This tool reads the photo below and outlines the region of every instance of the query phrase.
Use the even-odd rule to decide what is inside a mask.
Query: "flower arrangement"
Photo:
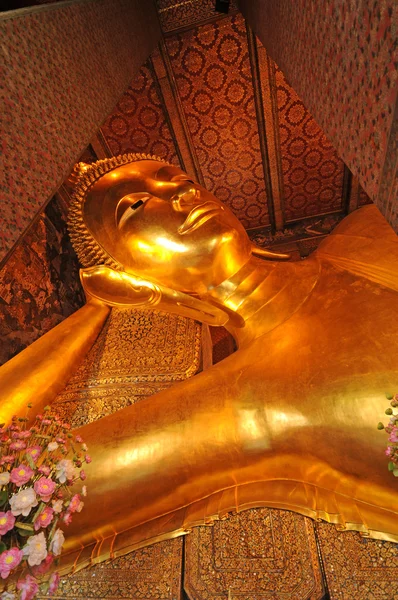
[[[86,446],[80,436],[71,434],[69,424],[64,423],[46,407],[43,415],[38,415],[32,427],[27,428],[27,418],[14,416],[9,427],[0,426],[0,582],[3,586],[0,596],[1,600],[31,600],[39,592],[53,594],[58,587],[59,575],[56,571],[49,575],[50,568],[55,565],[65,539],[61,526],[70,524],[73,514],[82,510],[83,506],[82,496],[86,496],[86,486],[82,487],[81,494],[72,492],[70,488],[78,481],[84,481],[86,477],[81,465],[91,462]],[[8,578],[15,573],[16,577]]]
[[[389,442],[385,454],[389,457],[388,470],[392,472],[395,477],[398,477],[398,413],[394,413],[394,408],[398,408],[398,393],[394,395],[390,394],[386,394],[387,400],[390,400],[390,407],[385,410],[386,415],[390,416],[389,424],[386,426],[381,422],[379,422],[377,427],[380,431],[384,429],[389,436],[388,440]]]

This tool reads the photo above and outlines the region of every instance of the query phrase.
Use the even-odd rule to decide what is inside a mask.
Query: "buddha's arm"
[[[339,414],[333,415],[328,402],[326,427],[316,427],[320,410],[310,399],[304,408],[297,410],[297,396],[283,388],[283,380],[265,369],[266,360],[257,347],[250,356],[240,351],[209,370],[168,390],[80,429],[80,433],[87,443],[93,459],[87,470],[88,493],[85,510],[74,521],[68,531],[66,546],[66,561],[74,562],[81,548],[86,548],[82,555],[82,565],[91,558],[102,559],[184,531],[193,525],[206,522],[229,511],[263,505],[289,509],[314,517],[320,516],[341,524],[355,523],[358,528],[398,533],[398,526],[366,512],[376,504],[381,515],[390,515],[392,505],[391,495],[364,478],[352,477],[341,468],[352,442],[348,427],[345,444],[341,444],[337,435]],[[319,439],[311,440],[319,428],[331,444],[330,461],[323,459],[318,451]],[[360,515],[357,499],[362,500]]]
[[[108,307],[98,302],[91,301],[5,364],[0,369],[0,423],[8,422],[13,414],[25,414],[28,402],[33,405],[32,413],[40,412],[45,405],[51,402],[64,387],[69,378],[80,364],[101,330],[110,310]]]

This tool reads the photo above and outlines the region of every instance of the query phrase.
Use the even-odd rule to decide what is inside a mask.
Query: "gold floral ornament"
[[[86,487],[82,486],[81,493],[73,493],[70,488],[78,481],[84,481],[86,477],[81,465],[92,462],[81,436],[70,433],[70,426],[63,422],[46,407],[43,415],[38,415],[32,427],[26,428],[27,418],[14,416],[9,427],[2,426],[0,433],[0,571],[3,593],[1,597],[10,600],[18,599],[31,600],[38,592],[54,594],[59,582],[59,574],[54,569],[65,539],[61,526],[70,524],[73,514],[82,510],[83,506],[82,496],[86,496]]]

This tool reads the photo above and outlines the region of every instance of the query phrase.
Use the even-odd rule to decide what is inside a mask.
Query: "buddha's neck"
[[[311,292],[318,278],[319,272],[318,262],[314,258],[299,262],[268,262],[252,257],[235,275],[218,286],[210,292],[211,298],[224,307],[231,313],[232,317],[227,327],[241,347],[245,344],[269,331],[290,317],[301,305]]]

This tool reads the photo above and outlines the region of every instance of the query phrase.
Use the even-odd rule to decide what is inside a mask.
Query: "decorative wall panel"
[[[132,404],[171,386],[175,382],[183,380],[195,374],[199,368],[201,335],[201,328],[194,320],[153,310],[119,309],[114,308],[103,330],[81,366],[55,401],[58,413],[75,427],[79,427]]]
[[[396,40],[398,24],[398,4],[392,0],[381,2],[368,0],[309,2],[305,0],[239,0],[239,5],[250,25],[263,42],[270,54],[335,147],[338,153],[382,212],[388,216],[386,202],[389,196],[389,191],[396,180],[396,169],[397,161],[395,136],[391,136],[398,89],[397,83],[398,75],[397,65],[398,51]],[[379,198],[379,188],[382,183],[386,187]]]
[[[233,516],[226,520],[217,522],[211,527],[196,527],[186,539],[185,562],[185,581],[184,586],[190,600],[235,599],[261,600],[265,598],[297,600],[319,600],[323,595],[322,577],[318,561],[316,544],[311,520],[287,511],[263,508],[250,510]]]
[[[117,599],[130,600],[181,600],[182,544],[182,538],[172,539],[136,551],[127,555],[82,571],[61,579],[60,585],[56,593],[52,598],[80,600],[113,600]]]
[[[19,12],[0,13],[0,61],[4,69],[0,84],[2,127],[1,133],[3,160],[0,179],[0,194],[2,210],[2,226],[0,232],[0,261],[65,179],[73,165],[129,83],[134,74],[147,58],[160,36],[160,30],[152,3],[135,0],[101,0],[95,1],[57,3],[29,8]]]
[[[179,163],[171,133],[165,118],[164,112],[154,79],[150,61],[147,61],[117,104],[111,115],[106,120],[100,129],[113,155],[133,152],[152,154],[178,165]]]
[[[332,525],[325,523],[318,523],[316,527],[331,600],[390,600],[398,598],[398,545],[388,542],[364,538],[357,532],[340,532]]]
[[[278,113],[281,158],[283,177],[284,203],[285,217],[288,222],[302,217],[342,210],[342,196],[344,164],[322,131],[307,110],[295,92],[287,82],[281,70],[274,64],[275,71]]]
[[[0,363],[1,365],[83,305],[84,295],[80,284],[78,262],[69,240],[66,225],[67,204],[57,195],[47,206],[44,212],[22,239],[0,272]]]
[[[269,220],[263,169],[253,95],[253,89],[244,20],[238,15],[179,34],[166,39],[166,46],[169,54],[184,112],[200,164],[206,187],[229,206],[246,227],[268,224]]]
[[[222,16],[215,11],[215,0],[184,0],[177,2],[174,0],[156,0],[159,15],[162,29],[164,33],[187,27],[192,27],[197,25],[204,21]],[[232,0],[229,9],[229,13],[237,11],[237,0]]]

